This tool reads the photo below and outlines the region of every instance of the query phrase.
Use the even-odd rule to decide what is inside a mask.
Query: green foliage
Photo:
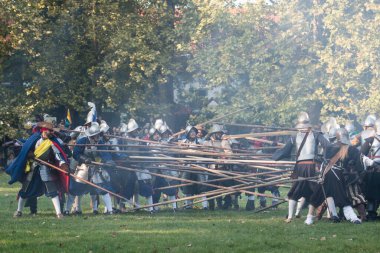
[[[19,127],[31,114],[70,109],[83,117],[88,109],[86,103],[93,100],[99,111],[116,111],[143,121],[150,117],[161,117],[170,118],[179,107],[173,103],[173,92],[175,88],[179,104],[194,109],[190,122],[198,123],[217,115],[248,106],[253,109],[234,115],[231,119],[239,122],[284,125],[291,125],[298,111],[305,110],[310,112],[314,123],[329,116],[352,118],[354,114],[361,118],[370,113],[379,113],[379,63],[379,9],[377,0],[334,1],[318,0],[263,1],[238,5],[233,0],[142,1],[138,0],[130,1],[66,1],[56,0],[20,1],[2,0],[0,4],[0,80],[12,86],[0,86],[1,99],[7,104],[0,109],[2,135],[15,127]],[[201,92],[205,90],[214,94],[217,108],[205,108],[211,100]],[[188,88],[190,82],[199,83],[198,87]]]
[[[18,219],[12,218],[12,214],[17,207],[16,195],[19,190],[18,186],[6,186],[7,176],[2,173],[0,177],[0,221],[2,225],[0,247],[2,252],[37,252],[41,253],[50,252],[272,252],[345,252],[378,252],[378,222],[356,225],[346,222],[333,224],[326,220],[318,221],[314,226],[306,226],[300,218],[289,224],[284,222],[284,215],[287,211],[286,204],[280,206],[279,210],[259,213],[255,214],[247,211],[215,211],[191,210],[175,212],[165,209],[153,215],[143,211],[111,216],[101,215],[95,216],[91,214],[89,195],[83,198],[82,207],[85,213],[81,216],[70,216],[58,221],[54,215],[54,210],[51,200],[45,196],[38,199],[38,214],[34,217],[28,215],[28,209],[24,208],[24,216]],[[242,196],[240,208],[244,208],[247,196]],[[102,203],[98,210],[103,209]]]

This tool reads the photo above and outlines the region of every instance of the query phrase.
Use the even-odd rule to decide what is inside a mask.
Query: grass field
[[[11,217],[17,206],[15,198],[19,185],[8,186],[8,176],[0,173],[0,252],[71,252],[181,252],[328,252],[380,252],[380,223],[367,223],[360,225],[355,225],[345,222],[338,224],[333,224],[326,221],[321,221],[309,227],[303,224],[303,218],[289,224],[283,222],[286,211],[286,204],[281,205],[279,210],[256,214],[244,211],[209,211],[195,210],[173,213],[165,210],[153,215],[144,212],[140,212],[109,216],[101,215],[96,216],[92,215],[89,206],[89,198],[86,198],[83,205],[85,214],[81,216],[67,217],[61,220],[56,220],[51,201],[44,196],[39,199],[39,214],[34,217],[28,216],[28,209],[24,209],[24,217],[16,219]],[[242,202],[246,203],[243,197]]]

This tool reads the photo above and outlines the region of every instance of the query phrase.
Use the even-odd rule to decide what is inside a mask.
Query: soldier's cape
[[[38,132],[30,136],[23,145],[21,150],[19,154],[15,159],[6,169],[6,173],[10,175],[11,179],[7,183],[12,184],[18,182],[22,183],[25,179],[26,175],[25,169],[27,165],[29,151],[34,147],[37,141],[41,138],[41,134]],[[68,188],[69,177],[65,173],[59,172],[58,174],[62,189],[59,190],[67,192]],[[55,137],[51,139],[53,145],[59,150],[62,156],[68,165],[67,155],[64,152],[58,141]]]

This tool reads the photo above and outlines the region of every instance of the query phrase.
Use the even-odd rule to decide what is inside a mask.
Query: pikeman
[[[211,129],[208,135],[207,141],[205,141],[204,145],[207,146],[221,148],[224,150],[224,153],[230,154],[232,153],[230,145],[228,140],[224,138],[225,130],[222,125],[214,124]],[[220,197],[216,198],[218,208],[226,210],[231,206],[232,202],[231,195],[226,195],[224,198]],[[210,164],[208,168],[215,170],[221,170],[226,169],[226,165],[214,164]],[[212,211],[215,207],[215,202],[212,198],[209,202],[209,206]],[[216,183],[224,186],[229,186],[230,182],[224,181],[225,182]],[[210,176],[209,180],[216,179],[218,178],[215,176]],[[210,190],[214,190],[216,188],[210,187],[209,191]],[[223,202],[224,199],[224,204]]]
[[[92,161],[102,161],[108,163],[112,163],[112,156],[106,152],[98,152],[98,150],[106,150],[106,148],[101,146],[91,146],[91,144],[105,144],[100,138],[100,125],[96,122],[92,122],[90,127],[85,130],[86,137],[80,138],[76,144],[80,144],[74,148],[73,155],[74,159],[79,163],[75,173],[77,176],[86,180],[90,179],[91,182],[104,188],[112,191],[112,187],[110,183],[110,176],[107,168],[101,168],[90,165]],[[90,192],[92,203],[93,214],[98,214],[98,195],[102,195],[103,200],[106,208],[106,214],[113,214],[112,201],[109,193],[103,191],[86,185],[85,186],[78,180],[72,189],[71,194],[76,195],[81,195],[85,193]],[[80,186],[79,189],[75,189],[75,186]],[[79,190],[76,193],[75,190]]]
[[[358,132],[353,122],[351,121],[347,121],[344,127],[347,131],[348,132],[351,143],[353,146],[353,142],[356,138],[356,136],[360,134],[359,130]]]
[[[188,145],[188,147],[195,147],[200,144],[198,141],[197,137],[198,129],[195,127],[190,125],[186,127],[185,132],[185,139],[181,142]],[[192,184],[181,187],[181,189],[185,197],[190,197],[206,191],[206,187],[205,187],[201,185]],[[208,180],[208,176],[206,174],[198,173],[194,173],[186,171],[182,173],[181,178],[194,181],[198,181],[202,182]],[[186,200],[185,203],[185,209],[189,209],[193,208],[193,200]],[[202,201],[202,206],[204,210],[208,210],[208,204],[207,200],[203,200],[205,201]],[[202,197],[202,199],[206,199],[206,197]]]
[[[168,189],[160,190],[156,190],[157,188],[170,186],[179,184],[179,180],[165,178],[157,176],[155,177],[153,186],[154,188],[153,203],[158,203],[163,192],[166,195],[170,201],[175,200],[178,192],[178,188],[174,187]],[[159,129],[160,137],[160,142],[165,143],[170,143],[171,139],[172,132],[165,122]],[[161,174],[179,178],[179,170],[166,170],[171,168],[169,166],[165,166],[159,165],[159,167],[165,167],[165,170],[157,170],[157,173],[161,173]],[[177,202],[172,202],[172,208],[174,212],[177,211]]]
[[[248,198],[246,205],[246,209],[247,211],[251,211],[255,209],[254,200],[254,195],[245,193]],[[242,147],[241,143],[235,139],[231,139],[230,142],[231,149],[233,153],[237,153]],[[242,193],[238,192],[232,195],[232,204],[235,210],[239,210],[239,205],[238,201],[241,194]],[[243,168],[247,166],[245,165],[237,164],[233,164],[229,166],[233,172],[246,172],[247,170]],[[234,185],[238,184],[237,181],[233,181],[231,185],[231,186]],[[250,188],[252,189],[247,190],[255,192],[255,188]]]
[[[67,158],[62,149],[53,135],[53,124],[49,122],[40,122],[37,124],[39,132],[33,134],[24,144],[19,155],[16,159],[7,169],[7,173],[11,175],[11,183],[18,181],[22,182],[22,187],[19,193],[18,206],[16,212],[14,213],[14,217],[21,217],[24,205],[27,198],[40,196],[44,193],[51,198],[56,212],[57,218],[62,218],[59,196],[59,191],[62,191],[62,180],[66,176],[61,174],[55,170],[45,165],[41,164],[36,161],[32,161],[35,157],[52,164],[58,165],[67,172],[69,170],[67,162]]]
[[[359,134],[358,134],[351,140],[352,145],[358,147],[358,149],[361,149],[361,146],[365,143],[366,139],[371,137],[373,136],[375,131],[374,128],[375,123],[376,119],[376,116],[372,114],[371,114],[367,116],[363,124],[363,131]]]
[[[304,177],[305,178],[316,176],[316,170],[318,166],[316,158],[317,158],[318,143],[325,147],[329,144],[328,139],[324,138],[322,133],[318,132],[312,131],[312,125],[310,124],[309,115],[305,112],[299,113],[297,123],[295,127],[298,131],[297,135],[290,137],[285,146],[274,153],[272,157],[275,160],[279,160],[285,158],[290,158],[294,147],[297,151],[296,156],[296,164],[294,168],[293,175],[294,178]],[[317,187],[316,182],[306,181],[294,182],[288,193],[288,215],[286,221],[288,223],[292,221],[297,203],[297,201],[303,197],[308,201],[310,201],[313,194]],[[313,205],[309,205],[309,213],[305,222],[310,225],[313,221],[313,217],[314,209]]]
[[[207,131],[205,130],[203,125],[199,126],[196,126],[197,130],[198,130],[197,135],[197,139],[200,144],[204,144],[205,140],[205,138],[207,135]]]
[[[118,145],[118,139],[114,137],[110,138],[110,128],[105,120],[100,120],[100,133],[101,131],[100,137],[104,144],[109,145],[107,149],[114,151],[120,151],[120,147],[116,145]],[[110,180],[112,188],[114,192],[120,195],[123,191],[125,183],[124,171],[119,170],[114,168],[109,168]],[[116,213],[125,212],[125,205],[122,203],[120,198],[113,196],[113,212]],[[120,161],[127,158],[126,153],[111,153],[112,159],[114,161]]]
[[[376,220],[377,216],[377,210],[379,206],[380,200],[380,169],[379,171],[380,163],[380,119],[378,119],[373,123],[375,131],[372,135],[365,139],[365,141],[361,149],[361,153],[366,156],[374,160],[374,164],[366,169],[366,174],[364,180],[364,188],[365,196],[368,202],[367,207],[367,211],[368,213],[367,218],[371,221]]]
[[[135,203],[131,205],[138,205],[138,191],[136,190],[137,184],[137,177],[135,172],[125,171],[120,171],[124,182],[123,187],[122,194],[125,198],[129,200],[128,203]],[[121,136],[133,139],[140,139],[139,132],[140,132],[140,128],[136,121],[133,118],[129,120],[128,124],[122,123],[119,131]],[[139,141],[131,140],[123,140],[121,144],[134,145],[143,145]],[[122,150],[126,151],[131,150],[140,150],[139,148],[127,147],[122,147]],[[136,165],[139,166],[139,164]]]
[[[336,118],[332,117],[330,117],[321,127],[321,131],[326,139],[328,139],[331,144],[337,143],[336,142],[336,133],[339,128],[340,130],[340,126],[337,122]],[[339,222],[339,221],[338,217],[334,216],[330,217],[331,209],[335,215],[335,213],[336,208],[335,207],[335,203],[332,197],[331,196],[326,198],[326,202],[325,200],[317,209],[317,220],[320,220],[327,209],[329,204],[329,208],[330,212],[327,213],[327,217],[332,219],[333,222]],[[323,147],[319,146],[318,154],[320,158],[318,159],[322,161],[323,159],[326,155],[326,149]],[[299,204],[303,202],[304,202],[304,198],[298,202],[296,213],[296,217],[299,217]],[[343,216],[342,212],[340,212],[340,216]],[[343,211],[342,208],[341,211]]]
[[[139,168],[140,172],[136,172],[137,180],[138,180],[139,194],[147,199],[148,206],[149,205],[159,202],[158,201],[160,196],[158,194],[154,196],[153,193],[153,184],[154,178],[153,180],[152,175],[148,174],[149,170],[143,167],[146,165],[141,165]],[[159,142],[161,137],[158,129],[163,125],[163,121],[161,119],[157,120],[154,127],[150,129],[148,133],[149,139],[150,141]],[[150,213],[154,213],[154,212],[159,209],[152,208],[154,207],[149,207],[149,209]],[[153,146],[158,146],[159,144],[146,143],[148,144],[146,145]],[[154,153],[156,151],[152,150],[150,150]],[[152,198],[155,197],[155,199]]]
[[[320,181],[319,194],[315,194],[312,202],[315,206],[322,203],[326,198],[327,202],[328,208],[332,216],[332,219],[335,223],[339,221],[335,207],[335,204],[343,210],[344,215],[347,220],[355,224],[360,224],[361,222],[354,212],[351,204],[357,201],[350,202],[353,197],[358,197],[358,195],[354,195],[348,190],[351,184],[354,183],[348,175],[353,172],[359,173],[363,170],[362,163],[359,151],[355,147],[351,146],[347,130],[343,128],[338,128],[335,133],[336,139],[333,143],[325,147],[325,157],[326,161],[322,164],[321,179]],[[333,205],[329,204],[331,200],[334,204]]]

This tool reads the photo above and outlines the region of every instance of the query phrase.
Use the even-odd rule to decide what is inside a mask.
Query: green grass
[[[286,204],[281,205],[280,210],[256,214],[244,211],[205,211],[199,210],[185,211],[174,213],[165,210],[153,215],[143,212],[131,213],[120,215],[107,216],[103,215],[93,216],[90,211],[88,196],[83,203],[85,214],[79,217],[68,217],[61,220],[56,220],[50,199],[42,196],[39,200],[39,214],[34,217],[28,216],[28,209],[24,209],[24,217],[17,219],[11,218],[17,206],[15,198],[19,185],[7,186],[8,175],[0,174],[0,252],[94,252],[247,252],[367,252],[380,252],[379,223],[367,223],[360,225],[355,225],[345,222],[338,224],[333,224],[326,221],[321,221],[309,227],[303,224],[303,218],[289,224],[283,222],[286,211]],[[243,197],[242,204],[246,201]]]

